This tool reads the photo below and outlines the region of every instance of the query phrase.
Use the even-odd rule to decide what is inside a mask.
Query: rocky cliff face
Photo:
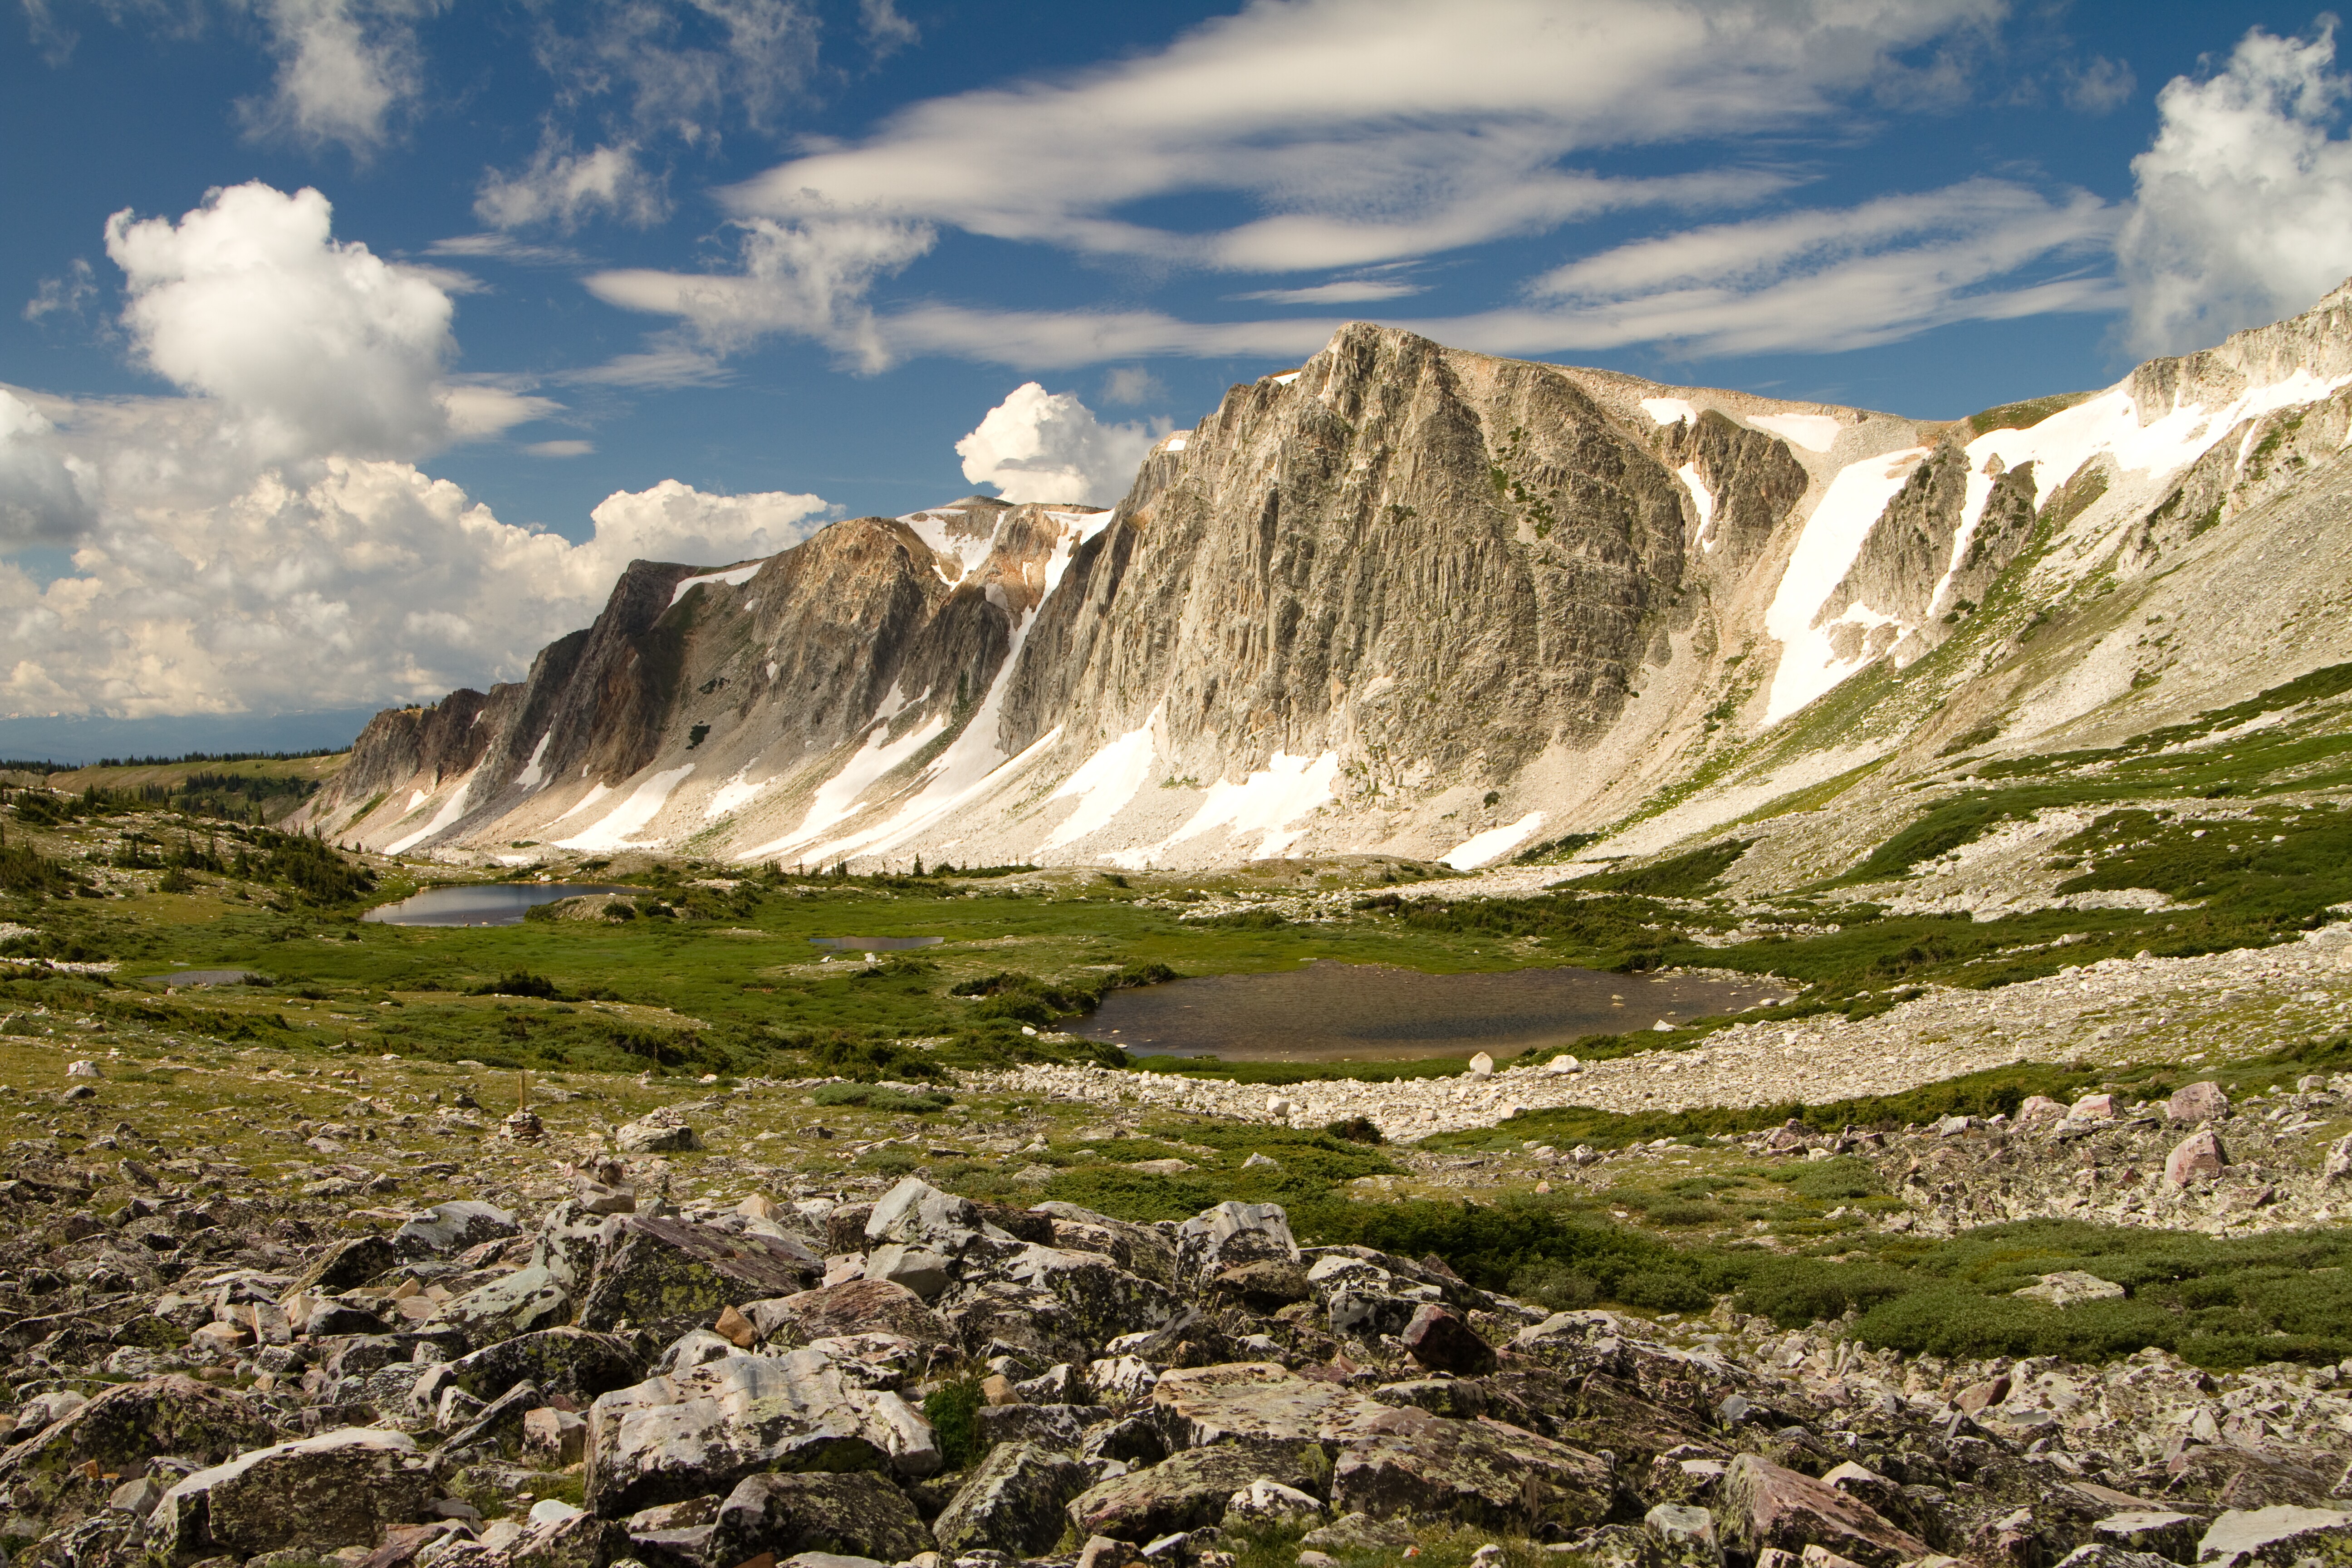
[[[2042,745],[2227,691],[2227,668],[2166,683],[2157,662],[2063,611],[2116,593],[2174,597],[2249,637],[2242,565],[2310,521],[2352,422],[2352,297],[2341,290],[2311,312],[2195,355],[2142,365],[2116,386],[1938,424],[1465,353],[1399,331],[1351,325],[1298,371],[1232,389],[1211,416],[1160,444],[1113,512],[966,500],[902,518],[845,521],[775,558],[721,569],[633,564],[594,626],[551,646],[521,684],[379,717],[312,820],[374,847],[452,854],[650,847],[808,863],[934,858],[1192,865],[1286,853],[1403,852],[1479,865],[1570,829],[1686,833],[1857,763],[1948,739],[1958,716],[1998,711],[2005,744]],[[2309,615],[2241,669],[2272,680],[2343,656],[2341,623]],[[2341,560],[2304,551],[2252,602],[2323,591]],[[1869,689],[1866,722],[1824,700]]]

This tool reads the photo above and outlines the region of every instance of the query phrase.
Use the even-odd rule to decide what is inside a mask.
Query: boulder
[[[525,1266],[443,1303],[429,1321],[433,1328],[451,1330],[468,1345],[486,1345],[556,1324],[564,1313],[570,1299],[562,1285],[544,1268]]]
[[[604,1393],[637,1383],[645,1374],[644,1365],[627,1341],[565,1325],[521,1333],[484,1346],[451,1363],[451,1382],[474,1396],[488,1402],[524,1381],[533,1383],[545,1394],[562,1395],[583,1405]]]
[[[1401,1339],[1413,1360],[1430,1370],[1473,1377],[1492,1371],[1496,1363],[1493,1348],[1454,1312],[1433,1303],[1421,1305],[1406,1327]]]
[[[1614,1489],[1612,1461],[1495,1420],[1454,1421],[1414,1407],[1381,1409],[1334,1460],[1329,1490],[1333,1508],[1382,1518],[1437,1512],[1484,1527],[1527,1529],[1533,1519],[1571,1527],[1597,1524],[1607,1515]]]
[[[2092,1542],[2135,1552],[2151,1553],[2176,1562],[2194,1562],[2200,1521],[2190,1515],[2164,1510],[2144,1509],[2116,1513],[2095,1521],[2091,1528]]]
[[[1311,1293],[1305,1271],[1297,1265],[1283,1259],[1265,1258],[1223,1268],[1211,1277],[1207,1283],[1213,1293],[1236,1301],[1247,1309],[1269,1315],[1285,1306],[1307,1300]]]
[[[2175,1091],[2167,1101],[2166,1114],[2168,1121],[2190,1125],[2221,1120],[2230,1114],[2231,1103],[2225,1091],[2214,1081],[2200,1081],[2183,1086]]]
[[[1121,1268],[1171,1289],[1178,1284],[1179,1249],[1172,1237],[1155,1227],[1116,1219],[1066,1202],[1052,1201],[1037,1205],[1031,1212],[1048,1218],[1052,1232],[1041,1241],[1061,1249],[1096,1252],[1109,1258]]]
[[[614,1136],[616,1145],[622,1152],[635,1155],[690,1152],[702,1147],[695,1131],[688,1125],[656,1112],[616,1129]]]
[[[13,1507],[21,1513],[46,1512],[76,1487],[98,1488],[104,1474],[131,1474],[154,1455],[168,1455],[203,1462],[222,1460],[274,1435],[260,1407],[248,1398],[177,1373],[107,1389],[42,1426],[0,1454],[0,1486],[13,1493]]]
[[[953,1279],[954,1260],[945,1254],[926,1247],[890,1243],[876,1247],[866,1258],[864,1279],[892,1284],[906,1289],[927,1302],[939,1299]]]
[[[373,1233],[334,1243],[305,1270],[294,1277],[286,1296],[331,1294],[365,1285],[398,1263],[402,1255],[390,1237]]]
[[[501,1553],[488,1560],[499,1568],[607,1568],[628,1560],[632,1553],[632,1542],[626,1531],[618,1523],[574,1510],[560,1518],[534,1519],[520,1535],[504,1547]],[[454,1552],[436,1560],[459,1568],[467,1561]]]
[[[1720,1484],[1721,1506],[1727,1542],[1757,1554],[1772,1548],[1798,1553],[1810,1545],[1819,1545],[1867,1568],[1889,1568],[1927,1555],[1927,1543],[1904,1531],[1866,1504],[1832,1486],[1755,1455],[1743,1452],[1733,1459]]]
[[[1261,1479],[1235,1491],[1228,1502],[1224,1521],[1230,1526],[1236,1522],[1262,1525],[1283,1525],[1303,1521],[1321,1521],[1325,1512],[1322,1501],[1310,1493],[1267,1479]]]
[[[913,1478],[933,1474],[941,1458],[929,1422],[896,1393],[856,1385],[827,1347],[814,1344],[779,1356],[730,1355],[603,1395],[590,1408],[585,1498],[591,1510],[608,1517],[734,1485],[747,1475],[766,1470],[808,1471],[887,1468]]]
[[[1658,1547],[1660,1554],[1670,1562],[1706,1564],[1721,1563],[1722,1552],[1712,1516],[1706,1509],[1685,1504],[1664,1503],[1648,1510],[1643,1523]]]
[[[911,1290],[885,1279],[862,1279],[752,1303],[743,1309],[761,1336],[770,1343],[788,1347],[827,1338],[863,1333],[888,1333],[928,1347],[948,1347],[955,1342],[950,1326]]]
[[[1301,1253],[1288,1225],[1286,1211],[1276,1204],[1248,1204],[1227,1201],[1184,1222],[1178,1228],[1180,1264],[1190,1279],[1202,1279],[1240,1264],[1270,1258],[1297,1264]]]
[[[1220,1523],[1234,1494],[1264,1479],[1312,1494],[1324,1489],[1329,1465],[1320,1447],[1312,1443],[1234,1441],[1177,1453],[1159,1464],[1101,1481],[1073,1499],[1065,1512],[1080,1537],[1097,1535],[1139,1543]]]
[[[489,1204],[475,1200],[460,1200],[438,1205],[428,1214],[403,1224],[394,1234],[391,1244],[405,1256],[444,1255],[464,1250],[488,1241],[515,1237],[520,1233],[514,1215]]]
[[[823,1271],[822,1261],[798,1245],[774,1237],[741,1235],[671,1219],[633,1214],[607,1219],[595,1270],[582,1300],[576,1321],[582,1328],[607,1331],[625,1322],[666,1340],[713,1321],[720,1309],[795,1293],[816,1283]]]
[[[2352,1513],[2328,1509],[2279,1505],[2250,1510],[2231,1510],[2215,1520],[2198,1544],[2197,1560],[2201,1568],[2246,1568],[2252,1563],[2284,1567],[2306,1557],[2340,1554],[2352,1542]]]
[[[1002,1263],[995,1272],[1014,1285],[1051,1296],[1059,1305],[1064,1332],[1086,1342],[1056,1360],[1082,1361],[1088,1350],[1125,1335],[1163,1330],[1185,1318],[1190,1309],[1169,1289],[1123,1268],[1100,1254],[1030,1245]]]
[[[902,1180],[873,1205],[864,1228],[864,1239],[868,1248],[896,1244],[927,1249],[949,1258],[957,1257],[982,1231],[983,1221],[971,1200],[940,1191],[914,1176]]]
[[[414,1442],[404,1434],[377,1428],[349,1428],[259,1449],[186,1477],[164,1493],[151,1521],[150,1538],[172,1553],[205,1558],[224,1552],[244,1556],[299,1546],[314,1552],[374,1544],[385,1526],[419,1520],[437,1489]]]
[[[1000,1552],[1013,1557],[1034,1556],[1047,1552],[1063,1532],[1065,1507],[1089,1485],[1091,1469],[1069,1455],[1025,1442],[993,1447],[933,1522],[932,1531],[943,1553],[956,1556],[980,1548]]]
[[[1160,1375],[1150,1393],[1150,1411],[1170,1450],[1203,1447],[1234,1440],[1337,1443],[1394,1411],[1338,1384],[1301,1377],[1273,1363],[1245,1363],[1171,1370]]]
[[[526,1411],[521,1425],[521,1447],[524,1459],[543,1468],[562,1468],[585,1458],[586,1421],[580,1415],[552,1406],[541,1406]]]
[[[732,1567],[769,1552],[779,1562],[799,1552],[822,1552],[900,1563],[934,1548],[932,1535],[903,1492],[871,1470],[844,1473],[761,1474],[745,1478],[724,1498],[712,1524],[703,1561]]]
[[[2063,1270],[2042,1276],[2036,1283],[2013,1291],[2016,1297],[2043,1301],[2059,1308],[2069,1307],[2084,1301],[2118,1299],[2126,1295],[2125,1288],[2120,1284],[2081,1270]]]
[[[2181,1142],[2168,1155],[2165,1166],[2165,1176],[2173,1186],[2186,1186],[2198,1176],[2219,1176],[2228,1163],[2227,1154],[2218,1135],[2209,1128],[2202,1128]]]
[[[982,1446],[1030,1443],[1058,1452],[1076,1452],[1084,1441],[1087,1416],[1095,1414],[1088,1406],[1067,1404],[1046,1405],[1018,1402],[1000,1405],[985,1405],[974,1413],[977,1428]]]
[[[546,1270],[575,1296],[585,1287],[593,1274],[602,1245],[605,1216],[603,1212],[591,1210],[570,1199],[551,1206],[535,1234],[530,1263]]]

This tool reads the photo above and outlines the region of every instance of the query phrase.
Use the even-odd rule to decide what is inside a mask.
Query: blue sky
[[[0,752],[72,734],[283,737],[285,713],[351,711],[519,674],[545,638],[585,620],[630,554],[721,560],[772,551],[835,516],[898,512],[991,485],[1018,498],[1114,500],[1151,435],[1198,419],[1230,384],[1297,362],[1351,316],[1407,323],[1463,346],[1935,417],[2111,380],[2135,361],[2303,308],[2352,268],[2352,168],[2331,20],[2305,6],[1901,0],[1391,4],[1300,0],[1234,7],[940,4],[918,0],[24,0],[0,33],[0,176],[12,216],[0,237]]]

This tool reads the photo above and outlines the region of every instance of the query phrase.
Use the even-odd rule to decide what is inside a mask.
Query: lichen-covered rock
[[[1320,1445],[1309,1442],[1234,1441],[1177,1453],[1156,1465],[1099,1482],[1071,1500],[1066,1511],[1076,1533],[1144,1543],[1171,1533],[1221,1523],[1233,1495],[1262,1479],[1318,1496],[1328,1489],[1330,1465]]]
[[[1100,1254],[1032,1245],[998,1266],[995,1271],[1012,1283],[1051,1296],[1059,1303],[1065,1330],[1085,1342],[1078,1353],[1055,1359],[1075,1362],[1085,1360],[1085,1349],[1103,1345],[1124,1335],[1162,1329],[1186,1316],[1186,1304],[1167,1288],[1120,1268]]]
[[[2224,1511],[2209,1528],[2198,1544],[2197,1560],[2202,1568],[2246,1568],[2252,1563],[2284,1567],[2307,1558],[2340,1552],[2352,1542],[2352,1511],[2280,1505],[2253,1510]]]
[[[22,1514],[46,1513],[73,1495],[103,1491],[102,1476],[128,1474],[153,1457],[168,1455],[207,1464],[268,1440],[272,1434],[260,1407],[248,1397],[210,1386],[184,1375],[171,1374],[107,1389],[23,1437],[0,1455],[0,1486],[11,1493],[15,1509]]]
[[[842,1473],[772,1473],[745,1477],[725,1498],[714,1518],[703,1561],[730,1565],[745,1563],[766,1552],[780,1561],[801,1552],[824,1552],[900,1563],[933,1548],[932,1535],[903,1492],[877,1473],[860,1471]]]
[[[1401,1336],[1407,1351],[1418,1363],[1431,1370],[1474,1377],[1493,1370],[1496,1360],[1493,1349],[1454,1313],[1433,1303],[1420,1306]]]
[[[316,1552],[375,1543],[384,1526],[419,1519],[436,1489],[414,1442],[404,1434],[375,1428],[349,1428],[311,1438],[265,1447],[187,1477],[170,1489],[156,1507],[149,1533],[167,1552],[200,1558],[225,1552],[246,1556],[298,1546]]]
[[[525,1266],[443,1303],[429,1321],[437,1329],[451,1330],[468,1345],[488,1344],[557,1324],[569,1307],[569,1294],[546,1268]]]
[[[1109,1258],[1122,1268],[1171,1289],[1177,1287],[1179,1275],[1179,1248],[1173,1237],[1152,1226],[1123,1221],[1059,1200],[1038,1204],[1033,1212],[1048,1217],[1052,1228],[1045,1243],[1064,1250],[1097,1252]]]
[[[1181,1266],[1191,1278],[1200,1280],[1235,1266],[1267,1258],[1297,1264],[1301,1255],[1281,1205],[1227,1201],[1184,1222],[1178,1230]]]
[[[1721,1481],[1721,1509],[1727,1542],[1757,1554],[1771,1547],[1796,1553],[1816,1545],[1869,1568],[1888,1568],[1928,1554],[1927,1543],[1894,1524],[1868,1505],[1833,1487],[1752,1454],[1736,1456]]]
[[[478,1200],[460,1200],[438,1205],[427,1215],[402,1225],[392,1237],[392,1245],[406,1256],[438,1255],[458,1252],[487,1241],[517,1236],[520,1233],[513,1214]]]
[[[579,1306],[577,1326],[603,1332],[625,1322],[665,1340],[713,1321],[721,1309],[795,1293],[816,1283],[823,1271],[823,1261],[794,1243],[774,1237],[742,1235],[672,1219],[629,1215],[608,1219],[594,1272]]]
[[[604,1393],[639,1382],[644,1374],[643,1363],[627,1341],[565,1325],[522,1333],[487,1344],[453,1363],[450,1381],[478,1399],[492,1400],[521,1382],[533,1382],[544,1394],[559,1394],[583,1405]]]
[[[946,1347],[954,1343],[954,1330],[914,1292],[886,1280],[860,1279],[752,1303],[741,1308],[763,1339],[771,1344],[787,1348],[827,1338],[866,1333],[887,1333],[928,1346]]]
[[[585,1492],[590,1510],[608,1517],[727,1487],[755,1472],[888,1468],[914,1478],[937,1472],[941,1460],[929,1424],[897,1393],[857,1385],[821,1344],[774,1356],[731,1355],[603,1395],[590,1408]]]
[[[1063,1532],[1066,1505],[1088,1486],[1091,1470],[1069,1455],[1024,1442],[992,1447],[932,1524],[940,1551],[953,1556],[977,1549],[995,1550],[1015,1557],[1035,1556],[1048,1550]]]
[[[1499,1528],[1536,1518],[1571,1527],[1597,1523],[1609,1512],[1614,1468],[1607,1459],[1494,1420],[1454,1421],[1417,1408],[1383,1408],[1352,1436],[1335,1459],[1328,1494],[1335,1508],[1384,1518],[1403,1514],[1443,1513],[1470,1523]]]
[[[1301,1377],[1273,1363],[1243,1363],[1171,1370],[1161,1374],[1150,1393],[1150,1408],[1170,1449],[1195,1448],[1234,1440],[1342,1442],[1391,1412],[1387,1406],[1337,1384]]]
[[[896,1244],[924,1248],[950,1258],[959,1256],[969,1243],[982,1233],[983,1222],[972,1200],[941,1192],[911,1175],[901,1181],[874,1205],[864,1227],[864,1237],[868,1248]]]

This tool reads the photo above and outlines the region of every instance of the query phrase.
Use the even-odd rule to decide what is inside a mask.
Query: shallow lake
[[[936,936],[867,937],[839,936],[835,937],[815,937],[808,939],[814,945],[846,952],[874,952],[898,951],[940,945],[945,939]]]
[[[529,909],[575,896],[634,891],[626,887],[545,883],[458,885],[425,889],[404,900],[372,910],[361,916],[363,921],[411,926],[497,926],[520,923]]]
[[[1135,1055],[1209,1055],[1230,1060],[1396,1059],[1468,1055],[1483,1049],[1500,1056],[1595,1034],[1613,1034],[1728,1013],[1785,998],[1786,991],[1768,982],[1625,975],[1570,967],[1435,975],[1386,965],[1358,965],[1325,961],[1277,973],[1199,977],[1113,993],[1076,1031],[1088,1037],[1121,1045]]]

